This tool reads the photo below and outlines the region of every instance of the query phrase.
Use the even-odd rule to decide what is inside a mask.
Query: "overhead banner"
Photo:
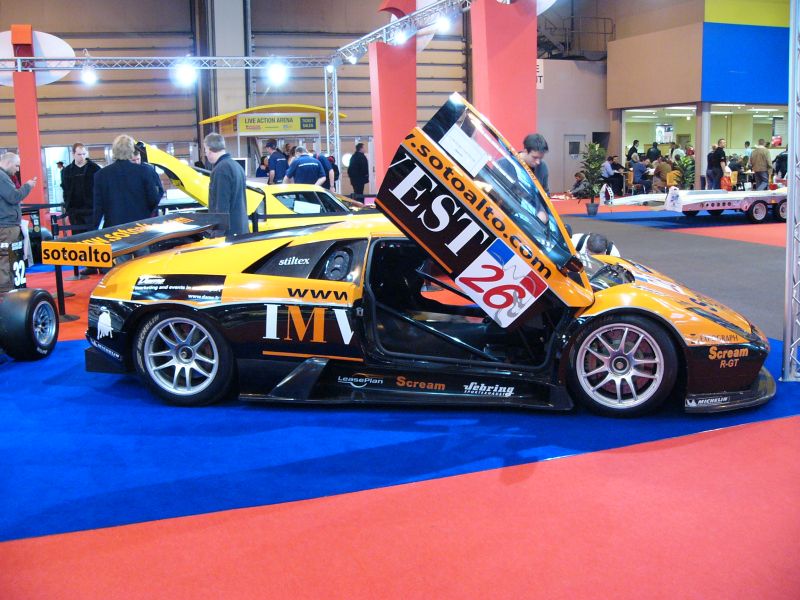
[[[270,134],[277,135],[288,135],[315,134],[319,132],[319,118],[318,114],[277,113],[261,114],[254,113],[237,115],[237,129],[238,135],[249,136]]]

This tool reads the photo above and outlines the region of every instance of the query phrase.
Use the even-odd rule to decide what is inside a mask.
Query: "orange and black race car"
[[[377,202],[385,216],[330,218],[280,230],[206,240],[120,264],[102,279],[90,300],[86,366],[91,371],[136,372],[152,392],[174,405],[203,405],[237,394],[244,400],[307,402],[479,403],[567,410],[577,401],[604,415],[639,415],[673,398],[691,412],[712,412],[762,404],[775,394],[775,381],[762,366],[769,350],[766,338],[741,315],[639,264],[611,255],[580,260],[556,211],[528,168],[517,159],[514,150],[473,106],[454,94],[425,127],[415,129],[404,139],[385,177]]]

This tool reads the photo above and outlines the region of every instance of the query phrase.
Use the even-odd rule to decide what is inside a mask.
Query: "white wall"
[[[592,141],[592,131],[610,131],[610,121],[609,112],[606,108],[606,62],[598,62],[558,60],[544,60],[544,89],[538,90],[538,105],[537,112],[538,132],[543,134],[547,140],[550,150],[545,160],[549,169],[549,185],[551,193],[560,192],[570,188],[574,180],[572,165],[565,171],[564,153],[564,135],[584,134],[588,143]],[[510,140],[512,144],[521,148],[522,140]]]

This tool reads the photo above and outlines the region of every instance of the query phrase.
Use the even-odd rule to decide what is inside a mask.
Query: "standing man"
[[[720,189],[720,185],[727,162],[726,155],[724,149],[726,145],[726,140],[722,138],[718,140],[717,147],[712,153],[709,158],[709,167],[711,172],[712,184],[711,189]]]
[[[769,172],[771,164],[770,155],[765,146],[765,139],[760,138],[756,147],[752,149],[749,161],[751,169],[754,174],[754,189],[760,191],[768,189],[769,183]]]
[[[334,189],[335,173],[334,175],[333,167],[325,154],[319,152],[316,157],[320,164],[325,174],[325,178],[321,185],[324,188],[328,190]]]
[[[653,142],[652,147],[647,150],[646,157],[649,160],[653,163],[661,156],[661,152],[658,146],[658,142]]]
[[[745,147],[743,154],[744,159],[743,162],[743,166],[746,167],[749,165],[751,155],[753,151],[750,141],[746,141],[744,145]]]
[[[93,189],[94,177],[101,167],[88,158],[88,152],[83,144],[78,142],[72,145],[73,161],[61,171],[61,183],[66,211],[72,226],[78,228],[71,233],[79,233],[92,225],[93,209]]]
[[[292,183],[321,185],[325,179],[326,175],[319,160],[309,155],[305,147],[299,146],[295,150],[295,158],[289,166],[285,179]]]
[[[369,167],[368,160],[364,152],[364,143],[358,143],[355,148],[355,152],[351,157],[350,162],[347,169],[347,173],[351,181],[354,195],[361,196],[364,194],[364,187],[369,181]]]
[[[639,150],[638,149],[639,139],[634,139],[632,146],[628,150],[626,154],[626,159],[628,162],[632,162],[632,158],[633,154],[638,154]]]
[[[20,159],[17,154],[8,152],[0,156],[0,292],[6,292],[13,288],[11,269],[11,244],[19,239],[21,235],[21,212],[20,205],[22,201],[36,185],[38,179],[34,177],[17,189],[12,180],[19,170]]]
[[[224,137],[217,133],[210,133],[204,139],[204,151],[212,167],[208,199],[209,213],[224,213],[229,215],[229,224],[226,234],[239,235],[249,232],[246,202],[246,185],[244,169],[227,153]]]
[[[148,163],[142,163],[142,158],[139,150],[135,148],[132,162],[135,164],[143,164],[151,174],[153,181],[157,188],[158,192],[158,202],[164,197],[165,192],[160,177],[153,166]]]
[[[268,154],[269,184],[282,184],[288,167],[288,163],[286,155],[277,148],[277,139],[271,138],[267,140],[265,148]]]
[[[519,157],[533,170],[534,174],[547,195],[549,196],[549,171],[546,164],[543,160],[544,155],[549,151],[549,146],[544,136],[538,133],[526,135],[523,141],[524,151],[520,153]]]

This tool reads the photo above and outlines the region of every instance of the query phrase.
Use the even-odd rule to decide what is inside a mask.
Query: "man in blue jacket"
[[[204,139],[204,145],[205,153],[212,165],[211,178],[208,199],[208,208],[210,213],[224,213],[229,215],[229,224],[226,234],[239,235],[249,232],[246,202],[246,182],[244,170],[227,152],[224,137],[217,133],[210,133]]]
[[[295,160],[290,164],[286,174],[286,183],[309,184],[321,185],[325,178],[325,173],[319,161],[308,154],[306,148],[300,146],[295,149]]]

